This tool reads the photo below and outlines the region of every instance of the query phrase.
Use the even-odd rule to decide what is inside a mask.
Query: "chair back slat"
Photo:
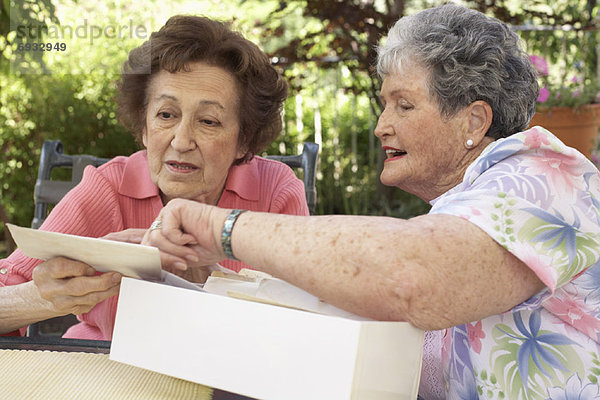
[[[39,169],[34,192],[34,200],[35,204],[34,217],[32,223],[32,227],[36,229],[40,227],[45,219],[48,213],[49,206],[57,204],[61,200],[65,194],[79,183],[82,178],[85,167],[89,165],[98,166],[108,161],[108,159],[96,157],[89,155],[67,155],[63,153],[63,144],[58,140],[45,141],[42,146]],[[67,181],[55,180],[51,179],[51,173],[54,168],[66,168],[71,169],[71,180]]]
[[[282,162],[293,168],[300,169],[303,171],[303,179],[306,198],[310,213],[313,214],[316,208],[317,201],[316,178],[316,170],[318,158],[319,145],[317,143],[309,142],[304,142],[302,153],[297,155],[267,155],[265,158]]]

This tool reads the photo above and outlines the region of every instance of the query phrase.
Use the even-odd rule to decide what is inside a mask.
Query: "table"
[[[128,399],[160,400],[177,399],[212,400],[253,400],[247,397],[234,394],[110,360],[108,354],[110,350],[110,341],[67,339],[56,337],[0,337],[0,386],[2,390],[2,399]]]

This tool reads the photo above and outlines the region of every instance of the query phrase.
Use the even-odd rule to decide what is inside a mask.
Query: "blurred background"
[[[286,1],[256,0],[134,1],[109,0],[101,2],[89,0],[0,0],[0,202],[0,239],[4,238],[4,222],[30,226],[33,213],[33,195],[42,141],[60,138],[67,154],[84,153],[104,157],[128,155],[139,148],[132,137],[115,119],[115,85],[129,50],[139,45],[174,14],[199,14],[230,22],[234,28],[262,47],[289,81],[291,89],[284,111],[285,132],[268,150],[268,154],[294,154],[300,152],[304,141],[318,142],[321,147],[317,178],[318,201],[316,214],[360,214],[396,216],[406,218],[426,212],[429,206],[419,199],[398,189],[383,187],[378,178],[383,158],[378,141],[373,133],[381,107],[378,97],[379,81],[373,68],[375,48],[392,24],[400,17],[445,2],[429,0],[290,0]],[[508,22],[522,36],[528,52],[545,57],[559,82],[575,76],[588,86],[596,85],[598,74],[598,8],[595,0],[481,0],[457,2]],[[35,43],[47,43],[45,51],[34,50]]]

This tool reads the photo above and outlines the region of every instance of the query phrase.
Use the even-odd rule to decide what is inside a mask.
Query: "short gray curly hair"
[[[507,136],[526,129],[535,111],[535,105],[539,92],[536,72],[527,53],[522,49],[520,38],[505,23],[468,8],[451,4],[441,6],[425,10],[414,15],[401,18],[390,30],[385,44],[378,49],[377,72],[382,77],[400,71],[403,62],[413,61],[430,71],[429,92],[437,103],[442,115],[450,117],[473,102],[479,100],[487,101],[493,112],[493,121],[486,135],[496,139]]]

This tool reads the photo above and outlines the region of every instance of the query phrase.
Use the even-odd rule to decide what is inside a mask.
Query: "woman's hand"
[[[180,199],[173,199],[161,211],[156,221],[160,221],[160,225],[154,224],[145,234],[142,244],[151,245],[159,248],[161,252],[161,261],[164,269],[175,271],[184,271],[189,267],[197,268],[201,266],[210,273],[212,265],[226,258],[221,248],[220,239],[220,232],[228,210],[223,209],[192,201]]]
[[[141,244],[143,238],[146,231],[145,229],[139,229],[131,228],[118,232],[112,232],[102,237],[102,239],[131,243],[137,244]]]
[[[216,264],[208,265],[199,264],[197,256],[189,254],[185,258],[185,262],[176,259],[167,254],[163,254],[163,264],[166,268],[165,269],[191,282],[200,283],[204,283],[212,271],[219,269]],[[147,231],[146,229],[139,229],[131,228],[122,231],[109,233],[101,238],[104,239],[130,243],[141,244]],[[193,249],[192,242],[187,246]],[[173,259],[173,263],[168,261]],[[177,264],[178,260],[182,264]],[[178,267],[173,267],[175,263]]]
[[[51,303],[57,316],[69,314],[81,314],[89,311],[98,303],[117,294],[120,286],[121,277],[120,273],[112,272],[96,275],[96,271],[90,266],[84,263],[62,257],[56,257],[38,265],[33,272],[33,280],[41,297]]]
[[[225,268],[217,264],[207,265],[201,265],[197,263],[194,266],[194,263],[188,263],[186,270],[176,270],[170,271],[173,273],[191,282],[196,283],[200,283],[204,284],[210,275],[215,271],[227,271],[232,274],[232,271]]]

